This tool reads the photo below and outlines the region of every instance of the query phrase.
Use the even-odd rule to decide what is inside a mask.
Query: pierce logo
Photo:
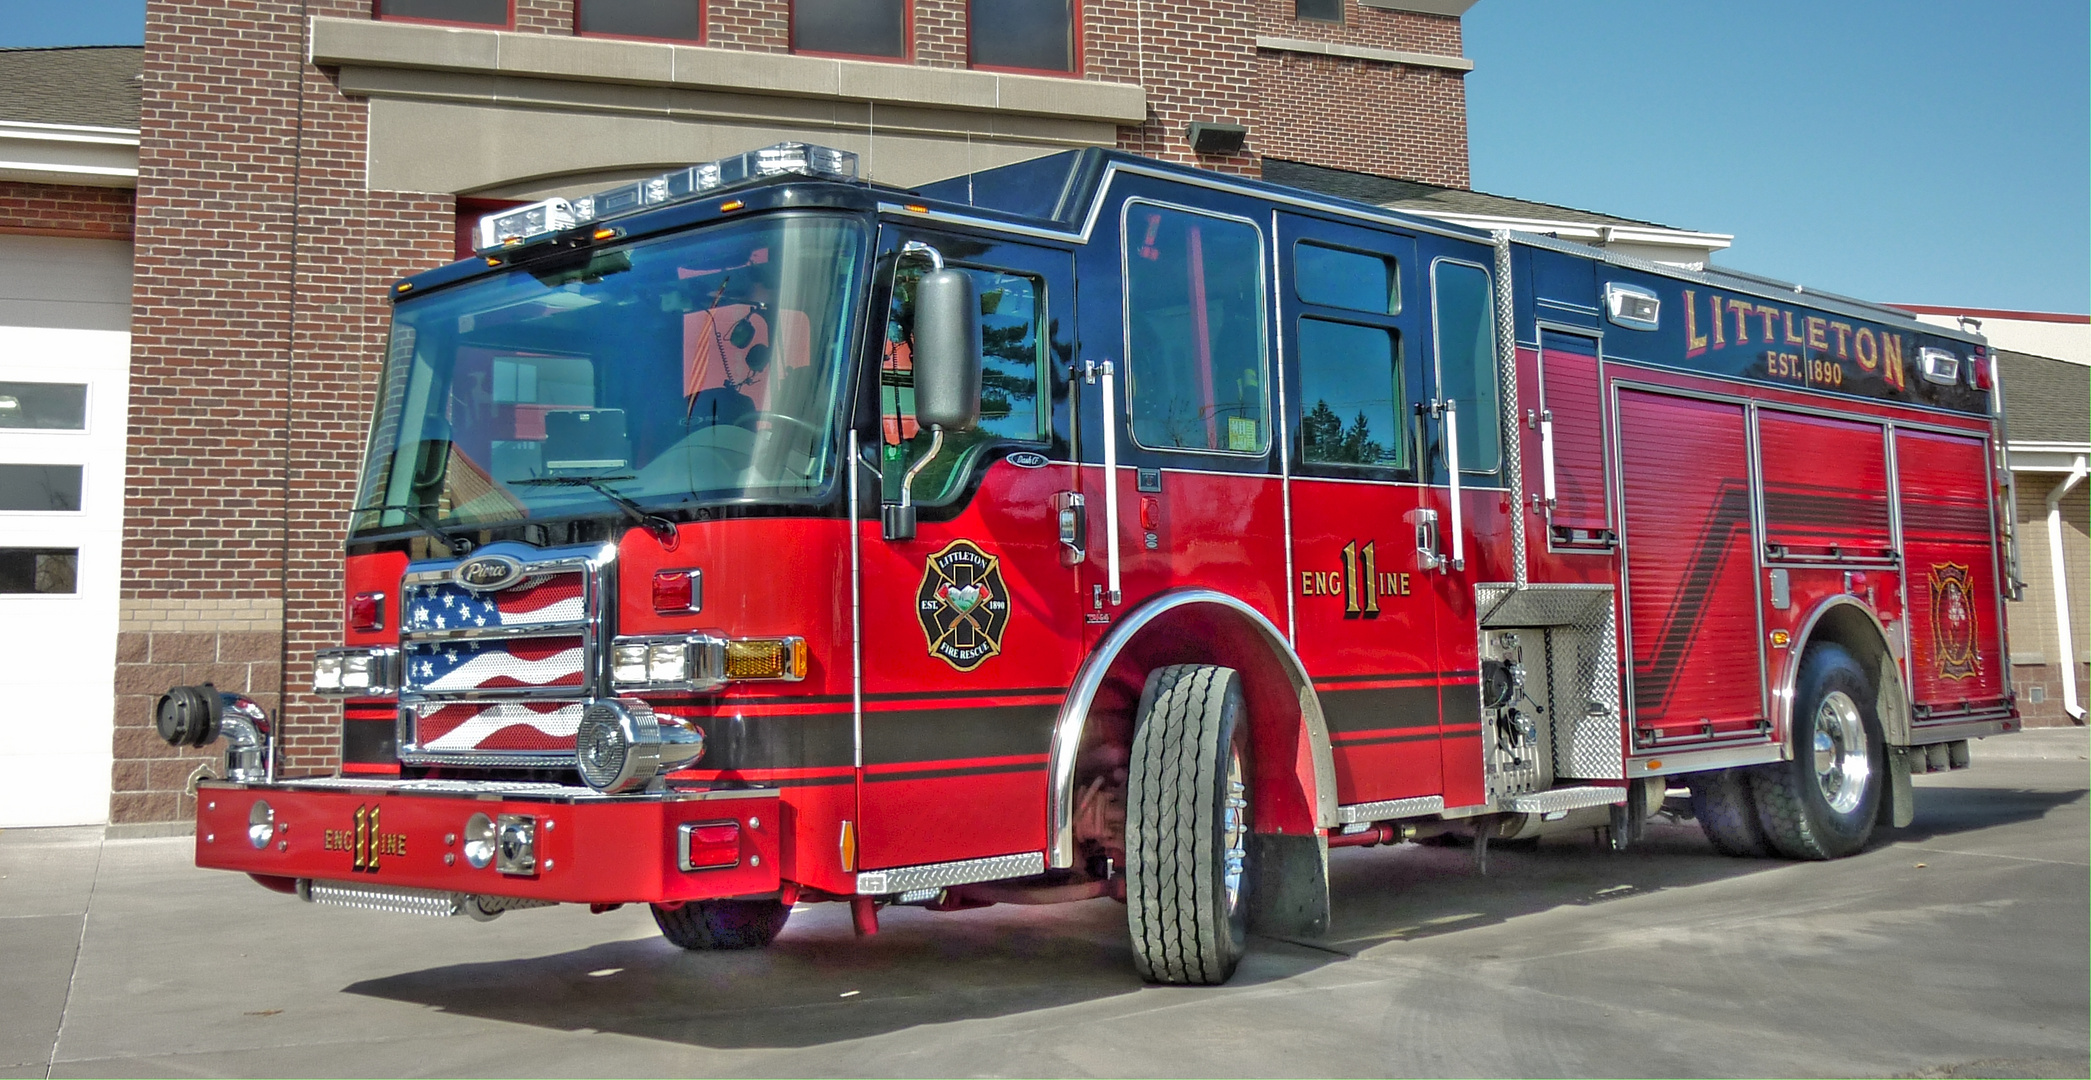
[[[407,853],[407,839],[404,833],[384,833],[381,828],[381,806],[373,805],[358,805],[353,817],[352,829],[323,829],[323,850],[348,852],[351,857],[351,869],[356,872],[377,873],[383,856],[404,857]]]
[[[1009,617],[1008,595],[997,559],[970,541],[961,539],[953,541],[929,558],[918,593],[918,615],[930,652],[960,671],[970,671],[1000,652]]]
[[[1932,564],[1929,575],[1930,595],[1929,611],[1931,622],[1936,670],[1939,677],[1956,680],[1972,677],[1979,672],[1979,659],[1976,648],[1976,619],[1969,568],[1959,563]]]
[[[522,565],[517,559],[501,555],[480,555],[459,564],[455,572],[457,583],[467,589],[480,592],[497,591],[503,589],[516,582],[522,575]]]

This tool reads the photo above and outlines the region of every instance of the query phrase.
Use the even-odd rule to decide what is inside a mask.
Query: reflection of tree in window
[[[1315,462],[1368,465],[1390,464],[1392,457],[1381,443],[1371,437],[1370,420],[1361,410],[1346,430],[1342,420],[1323,399],[1302,419],[1302,428],[1307,460]]]
[[[1041,336],[1040,284],[1036,278],[993,270],[959,267],[971,276],[980,301],[983,351],[980,422],[972,432],[946,432],[944,448],[917,478],[913,498],[920,503],[947,501],[984,448],[1001,442],[1040,442],[1046,426],[1039,393],[1043,356]],[[915,286],[929,264],[912,258],[899,266],[889,312],[881,374],[881,430],[887,468],[883,470],[886,499],[898,499],[900,478],[908,465],[926,453],[933,435],[919,426],[914,416],[913,341]]]

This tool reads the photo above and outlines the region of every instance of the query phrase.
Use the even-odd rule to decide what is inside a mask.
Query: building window
[[[793,0],[791,16],[792,48],[798,52],[824,53],[903,58],[908,54],[908,6],[906,0]]]
[[[71,512],[80,510],[83,466],[77,465],[21,464],[0,464],[0,511],[47,512]]]
[[[399,19],[506,27],[511,26],[511,0],[376,0],[376,12],[380,19]]]
[[[1126,204],[1123,242],[1128,252],[1125,309],[1129,314],[1127,387],[1134,440],[1146,448],[1262,455],[1268,448],[1263,277],[1260,233],[1251,223],[1151,205]]]
[[[701,40],[703,0],[577,0],[575,28],[578,34],[630,37],[693,42]]]
[[[0,381],[0,429],[81,430],[85,429],[86,385]]]
[[[1496,473],[1501,463],[1500,415],[1493,310],[1489,273],[1478,266],[1441,260],[1432,266],[1439,388],[1442,395],[1457,402],[1458,450],[1461,472]]]
[[[30,548],[0,549],[0,594],[71,594],[77,592],[78,549]]]
[[[1295,19],[1342,24],[1343,20],[1343,0],[1295,0]]]
[[[1074,0],[969,0],[969,62],[976,67],[1003,68],[1057,72],[1074,72],[1077,67],[1077,30]]]

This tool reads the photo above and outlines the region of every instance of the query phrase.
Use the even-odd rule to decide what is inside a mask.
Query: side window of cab
[[[1034,273],[965,263],[952,258],[946,265],[972,276],[981,307],[982,347],[981,417],[975,430],[946,433],[942,450],[915,479],[912,498],[917,504],[938,505],[955,499],[987,448],[1011,444],[1043,446],[1050,438],[1045,280]],[[914,348],[915,283],[932,267],[926,256],[906,255],[897,264],[883,332],[879,371],[879,429],[884,499],[898,500],[903,474],[927,453],[933,435],[915,419],[913,358]]]

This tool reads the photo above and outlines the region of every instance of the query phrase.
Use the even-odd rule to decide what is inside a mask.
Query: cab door
[[[1429,355],[1422,342],[1415,239],[1409,235],[1280,212],[1276,217],[1280,334],[1285,362],[1286,412],[1291,434],[1291,602],[1297,650],[1315,681],[1331,740],[1340,803],[1348,805],[1438,794],[1442,789],[1436,612],[1430,568],[1418,560],[1417,535],[1426,525],[1414,404],[1424,399]]]
[[[861,726],[856,870],[872,870],[1045,850],[1046,768],[1051,728],[1078,657],[1082,621],[1075,569],[1063,558],[1054,496],[1075,486],[1066,440],[1067,358],[1072,355],[1073,277],[1070,251],[890,224],[882,232],[866,363],[877,391],[859,400],[873,415],[858,424],[865,483],[875,475],[881,503],[896,506],[912,469],[908,500],[915,509],[915,535],[888,539],[875,516],[862,521],[863,712]],[[972,277],[981,303],[983,347],[982,411],[976,431],[946,434],[932,456],[933,433],[915,422],[913,400],[913,284],[933,264],[930,252],[906,248],[914,241]]]
[[[1421,497],[1438,530],[1434,537],[1418,539],[1434,569],[1422,593],[1433,610],[1442,725],[1441,751],[1446,805],[1467,806],[1486,802],[1479,688],[1479,629],[1475,585],[1511,580],[1510,515],[1522,509],[1510,506],[1503,479],[1505,465],[1493,282],[1487,247],[1434,239],[1429,246],[1430,343],[1424,393],[1417,407],[1427,485]]]

